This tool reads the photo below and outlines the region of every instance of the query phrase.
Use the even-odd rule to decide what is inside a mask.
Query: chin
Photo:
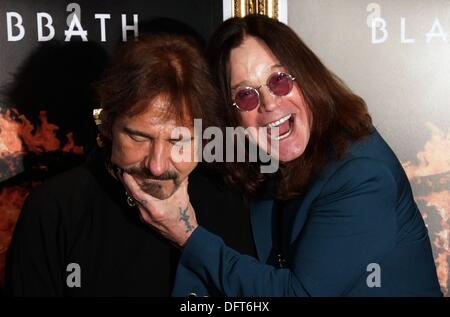
[[[174,192],[167,192],[169,193],[162,192],[164,193],[159,193],[154,195],[154,197],[159,199],[162,200],[168,199],[168,198],[172,196]]]
[[[292,142],[288,142],[289,140],[288,139],[284,140],[285,142],[281,141],[279,147],[279,153],[278,157],[280,162],[289,162],[294,160],[302,156],[306,148],[307,142],[307,140],[303,140],[301,137],[292,135]]]
[[[155,190],[154,190],[152,191],[146,191],[147,194],[153,197],[158,199],[163,200],[167,199],[173,195],[174,191]]]
[[[171,187],[167,186],[162,186],[158,184],[157,186],[156,184],[153,186],[149,186],[141,187],[141,190],[151,196],[161,200],[164,200],[172,196],[176,190],[177,189],[170,186]]]
[[[274,143],[274,150],[276,151],[274,157],[278,158],[279,162],[286,163],[295,160],[303,155],[308,144],[310,136],[310,132],[309,123],[307,119],[301,120],[299,115],[293,115],[291,119],[289,120],[290,124],[290,130],[283,135],[278,137],[278,143]]]
[[[279,161],[283,163],[286,163],[294,160],[298,158],[302,155],[304,151],[299,151],[301,152],[294,152],[284,153],[280,153],[279,157]]]

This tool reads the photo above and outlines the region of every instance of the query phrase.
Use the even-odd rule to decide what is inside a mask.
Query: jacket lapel
[[[296,214],[292,228],[290,238],[290,245],[298,238],[307,218],[312,199],[311,200],[311,195],[309,195],[303,199],[298,198],[289,203],[285,208],[291,210],[285,210],[290,213],[293,208]]]
[[[257,253],[260,261],[265,263],[269,257],[272,246],[272,210],[274,202],[273,200],[263,200],[259,201],[256,201],[251,204],[251,219],[252,229],[256,247]]]
[[[286,208],[295,208],[296,212],[296,216],[294,222],[290,238],[290,245],[299,237],[308,216],[311,211],[312,206],[315,200],[319,197],[323,187],[329,178],[341,163],[342,162],[332,162],[326,164],[321,173],[317,178],[315,182],[311,185],[308,191],[302,199],[296,199],[289,204]]]

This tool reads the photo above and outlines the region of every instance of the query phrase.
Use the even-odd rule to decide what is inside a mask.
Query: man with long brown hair
[[[124,174],[124,180],[131,193],[140,203],[139,207],[147,222],[184,249],[179,265],[174,295],[182,296],[194,290],[201,295],[220,293],[226,296],[441,296],[426,226],[415,203],[408,180],[396,156],[373,126],[365,102],[353,93],[321,63],[319,59],[288,26],[264,16],[255,15],[226,20],[213,34],[209,47],[211,69],[225,102],[221,109],[225,113],[228,127],[267,128],[265,143],[278,142],[279,172],[270,177],[261,173],[258,164],[230,163],[229,171],[230,184],[242,191],[252,202],[251,218],[258,259],[237,252],[224,241],[195,222],[195,211],[185,190],[180,190],[167,200],[158,200],[144,193],[129,174]],[[193,220],[188,231],[185,223],[173,216],[178,207],[184,208]],[[264,146],[258,139],[257,146]]]
[[[250,232],[248,215],[239,196],[225,188],[220,182],[220,177],[209,170],[197,167],[197,161],[175,161],[170,153],[182,142],[192,144],[183,148],[194,156],[197,142],[172,133],[178,126],[193,131],[194,118],[201,118],[205,127],[216,121],[218,97],[210,77],[200,41],[190,34],[167,31],[163,29],[126,44],[116,54],[96,87],[102,107],[99,117],[101,146],[87,163],[50,180],[30,195],[20,215],[8,256],[6,288],[9,294],[15,296],[164,296],[170,295],[179,252],[177,248],[143,223],[135,202],[122,183],[122,173],[130,175],[144,192],[159,199],[167,199],[182,186],[186,187],[198,212],[197,219],[211,230],[221,235],[242,252],[254,253]],[[191,221],[185,210],[180,209],[177,216],[187,223]]]

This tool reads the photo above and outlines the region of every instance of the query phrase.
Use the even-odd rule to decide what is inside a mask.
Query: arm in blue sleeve
[[[213,285],[218,291],[227,296],[343,296],[356,283],[365,277],[367,265],[380,259],[392,248],[395,242],[395,210],[397,191],[395,181],[390,171],[380,162],[370,159],[352,159],[336,170],[323,187],[320,194],[311,206],[306,223],[291,247],[293,251],[290,257],[289,268],[281,269],[259,262],[254,258],[240,254],[225,245],[221,239],[201,227],[197,228],[187,242],[179,264],[189,270],[207,285]]]

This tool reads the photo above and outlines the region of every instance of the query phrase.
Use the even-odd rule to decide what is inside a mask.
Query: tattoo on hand
[[[188,207],[187,206],[184,210],[180,207],[179,206],[180,216],[180,220],[183,221],[186,228],[186,233],[192,232],[194,228],[190,222],[190,218],[188,214],[187,215],[188,209]]]

